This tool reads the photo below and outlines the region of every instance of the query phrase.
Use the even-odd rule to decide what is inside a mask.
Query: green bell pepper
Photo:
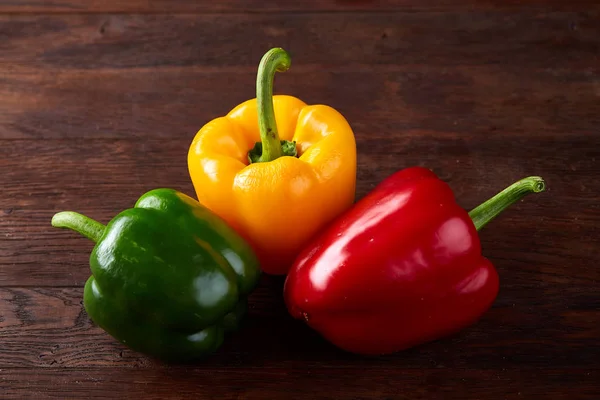
[[[97,243],[90,254],[91,275],[84,287],[84,308],[92,320],[107,333],[133,350],[166,361],[187,361],[211,354],[221,346],[226,332],[237,330],[246,311],[247,297],[256,287],[260,274],[259,262],[250,245],[219,217],[190,197],[172,189],[154,189],[140,197],[133,208],[122,211],[105,226],[79,213],[68,211],[56,213],[51,221],[54,227],[73,229]]]

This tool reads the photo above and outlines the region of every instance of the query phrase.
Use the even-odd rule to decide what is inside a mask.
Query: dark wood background
[[[29,1],[0,1],[0,398],[94,398],[327,399],[600,399],[600,265],[600,2],[579,0],[485,1],[468,0],[292,1],[95,0]],[[414,165],[430,167],[453,187],[460,204],[469,209],[523,176],[542,175],[549,189],[516,205],[481,232],[484,253],[497,265],[502,287],[492,308],[480,321],[460,334],[386,357],[360,357],[340,352],[286,313],[281,298],[282,279],[266,277],[252,297],[251,312],[242,331],[228,339],[216,356],[189,366],[166,366],[128,350],[91,323],[80,304],[92,243],[71,232],[50,228],[52,214],[70,208],[105,222],[151,188],[172,187],[193,195],[186,164],[187,147],[201,125],[254,95],[256,67],[263,53],[276,45],[292,53],[292,69],[276,77],[276,92],[292,94],[310,103],[326,103],[343,112],[355,130],[359,155],[357,199],[363,196],[381,180],[398,169]]]

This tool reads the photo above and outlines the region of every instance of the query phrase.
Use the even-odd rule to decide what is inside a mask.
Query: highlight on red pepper
[[[303,245],[325,226],[354,203],[356,176],[356,148],[354,134],[346,119],[336,110],[326,105],[308,105],[296,97],[285,95],[273,96],[273,82],[276,71],[283,72],[290,68],[291,58],[283,49],[273,48],[263,56],[257,71],[256,98],[246,101],[232,109],[228,114],[214,119],[202,127],[195,136],[188,151],[188,169],[199,202],[221,217],[250,243],[258,256],[262,270],[267,273],[281,275],[286,273]]]
[[[478,231],[508,207],[528,194],[545,191],[544,179],[535,176],[520,180],[468,213],[458,205],[449,186],[428,169],[414,166],[397,172],[380,183],[377,187],[331,224],[302,251],[287,276],[284,288],[286,306],[293,317],[303,320],[326,339],[341,349],[358,354],[389,354],[455,333],[474,323],[492,306],[499,289],[499,277],[492,263],[482,255]]]

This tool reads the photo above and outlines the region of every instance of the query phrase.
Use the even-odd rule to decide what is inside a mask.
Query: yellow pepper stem
[[[276,123],[273,102],[273,87],[274,77],[276,72],[284,72],[288,70],[291,64],[291,60],[289,54],[281,48],[273,48],[266,53],[262,58],[258,68],[256,86],[256,90],[258,118],[261,142],[256,143],[253,149],[249,151],[248,158],[250,162],[269,162],[283,156],[296,156],[296,147],[294,142],[280,140]]]

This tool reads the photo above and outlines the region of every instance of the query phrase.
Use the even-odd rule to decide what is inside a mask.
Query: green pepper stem
[[[276,123],[273,102],[273,85],[275,72],[284,72],[289,69],[291,62],[289,54],[284,50],[280,48],[273,48],[264,55],[259,65],[257,74],[256,89],[258,119],[260,134],[262,145],[262,154],[258,160],[260,162],[266,162],[274,160],[284,155],[281,144]]]
[[[95,242],[99,240],[103,233],[106,227],[100,223],[88,217],[78,213],[70,211],[63,211],[65,212],[60,212],[54,215],[51,221],[52,226],[59,228],[65,228],[73,230],[79,233]]]
[[[516,182],[469,212],[469,215],[473,221],[477,230],[480,230],[507,208],[531,193],[538,193],[544,191],[546,186],[544,181],[541,177],[535,176],[531,176]]]

